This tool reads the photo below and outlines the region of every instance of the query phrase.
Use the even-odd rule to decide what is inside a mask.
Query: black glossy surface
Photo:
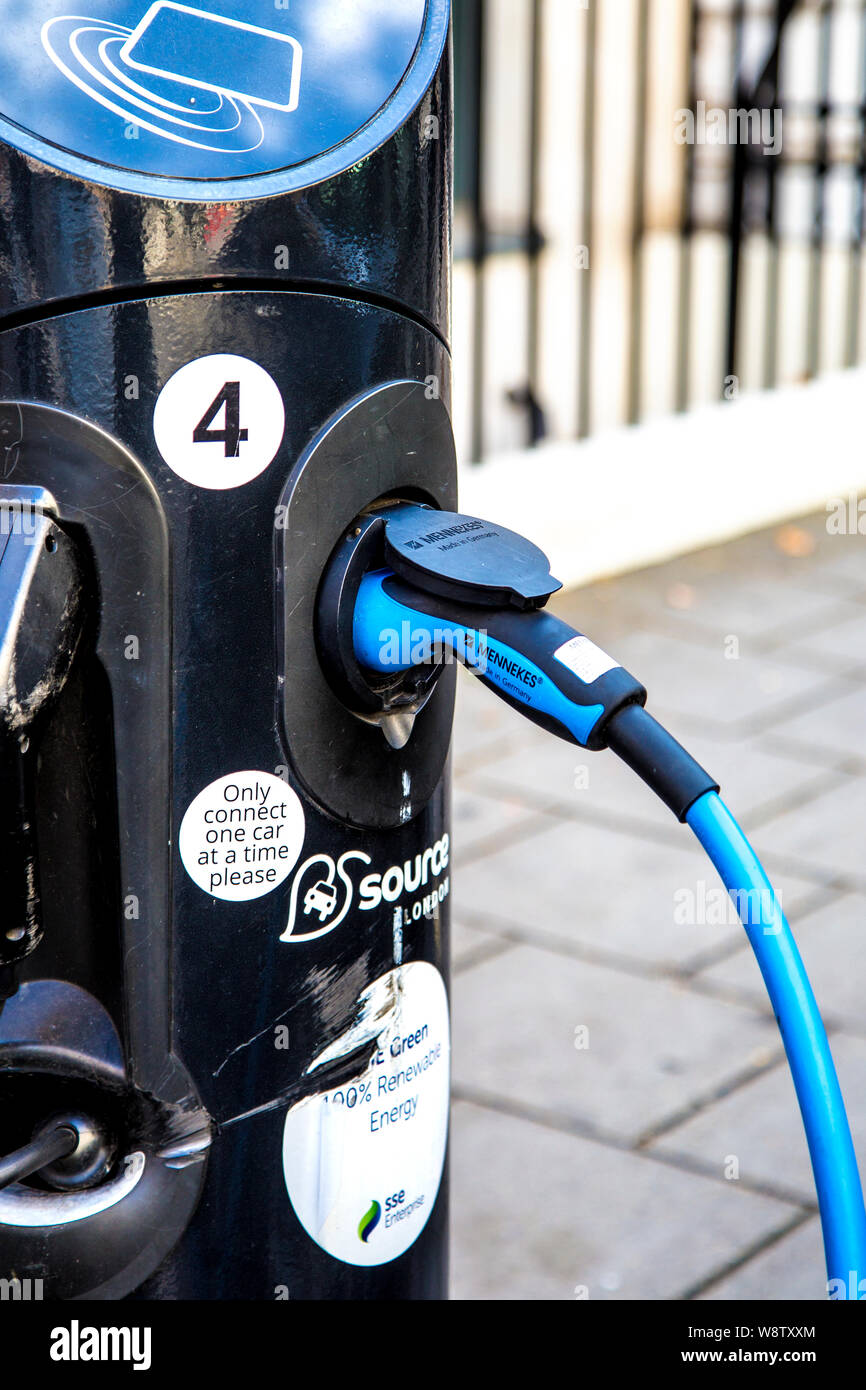
[[[0,1212],[0,1265],[44,1277],[47,1297],[122,1297],[149,1275],[179,1238],[196,1203],[204,1173],[202,1163],[176,1169],[161,1161],[157,1151],[208,1129],[192,1080],[171,1048],[171,948],[167,851],[170,705],[167,545],[164,517],[146,474],[116,441],[87,423],[41,405],[0,403],[0,468],[12,488],[38,478],[76,548],[82,575],[83,635],[70,678],[34,741],[37,862],[45,937],[18,972],[25,983],[0,1014],[0,1127],[25,1125],[18,1144],[51,1114],[72,1108],[105,1120],[127,1154],[138,1150],[147,1156],[141,1184],[116,1207],[56,1226],[18,1226]],[[0,335],[0,357],[20,396],[40,394],[23,388],[18,372],[37,340]],[[124,636],[134,632],[148,658],[143,663],[126,660]],[[49,391],[58,394],[55,374],[41,370]],[[142,1239],[146,1219],[159,1234],[157,1240]],[[71,349],[62,366],[75,379]],[[76,382],[86,396],[93,381],[79,377]],[[21,1194],[8,1190],[14,1216]],[[124,1053],[119,1065],[115,1033]],[[91,348],[106,346],[97,334]]]
[[[140,919],[122,923],[130,1009],[126,1046],[157,1088],[162,1084],[154,1021],[172,1001],[172,1047],[219,1127],[198,1223],[147,1292],[153,1296],[272,1297],[275,1285],[292,1282],[299,1296],[382,1297],[400,1287],[437,1298],[443,1293],[445,1205],[441,1193],[426,1231],[399,1265],[359,1269],[332,1260],[302,1233],[291,1210],[280,1166],[268,1166],[244,1131],[258,1112],[276,1136],[291,1096],[310,1061],[353,1022],[361,990],[395,964],[392,906],[351,916],[330,934],[304,944],[280,942],[288,912],[290,879],[267,896],[242,903],[212,899],[196,886],[180,862],[175,844],[182,814],[203,786],[233,770],[292,768],[281,731],[275,564],[282,536],[274,524],[291,472],[309,444],[349,400],[394,380],[438,379],[448,393],[448,362],[439,339],[394,313],[342,299],[290,294],[228,292],[131,303],[81,312],[0,334],[0,369],[11,395],[49,400],[125,441],[144,471],[102,477],[59,440],[48,442],[51,420],[29,409],[6,414],[6,471],[13,481],[50,484],[63,517],[81,525],[97,544],[102,602],[98,651],[109,675],[119,737],[120,891],[140,896]],[[154,445],[151,417],[160,389],[182,363],[223,344],[263,365],[277,381],[286,405],[286,436],[272,464],[245,486],[222,491],[196,489],[171,472]],[[448,829],[445,783],[398,828],[358,831],[329,815],[289,773],[304,802],[307,830],[302,855],[362,847],[379,871],[419,854]],[[169,749],[170,809],[156,788],[161,754],[144,764],[124,733],[169,655],[158,636],[163,592],[170,598],[172,721],[160,731],[147,721],[155,748]],[[447,897],[434,916],[405,931],[404,960],[431,960],[448,979],[449,904]],[[173,845],[167,920],[160,926],[161,872],[133,827],[143,823]],[[342,498],[334,488],[335,517],[321,515],[323,562],[340,536]],[[56,883],[64,868],[63,839],[47,847],[46,879]],[[154,967],[167,930],[172,944],[170,978]],[[124,637],[143,633],[141,661],[124,661]],[[275,1049],[272,1029],[278,1020],[290,1027],[291,1051]],[[128,399],[122,383],[134,373],[138,398]],[[228,1252],[214,1264],[204,1251]]]
[[[0,555],[0,812],[0,894],[4,915],[0,939],[0,961],[5,967],[24,960],[38,945],[42,936],[39,875],[35,839],[38,736],[46,716],[64,688],[78,648],[83,626],[85,578],[73,541],[49,516],[29,518],[36,524],[25,529],[23,512],[16,511],[3,510],[3,522],[12,528]],[[1,488],[0,507],[4,506],[7,495]]]
[[[364,508],[384,497],[422,497],[441,505],[453,504],[456,492],[456,462],[449,415],[440,396],[433,396],[422,382],[402,381],[365,394],[330,424],[296,466],[284,499],[287,510],[281,558],[285,618],[281,656],[284,673],[283,718],[292,766],[313,797],[338,818],[359,827],[396,828],[427,802],[440,783],[451,737],[456,673],[453,668],[441,675],[429,700],[418,715],[409,742],[399,751],[388,745],[381,728],[361,721],[333,689],[315,632],[321,613],[322,583],[335,549],[354,528],[354,520]],[[433,373],[447,395],[448,361],[442,351]]]
[[[291,174],[197,185],[66,161],[0,140],[0,379],[0,474],[5,482],[44,484],[92,560],[98,599],[88,656],[48,731],[40,781],[40,857],[45,893],[46,943],[27,964],[28,981],[54,972],[97,997],[119,1033],[135,1113],[110,1108],[109,1120],[161,1153],[203,1136],[202,1104],[215,1123],[202,1200],[188,1228],[204,1167],[171,1167],[172,1154],[147,1168],[148,1182],[96,1221],[88,1254],[100,1297],[122,1297],[137,1283],[142,1298],[273,1298],[281,1285],[295,1298],[443,1297],[446,1277],[447,1175],[417,1244],[392,1264],[362,1269],[334,1260],[308,1237],[294,1216],[282,1172],[280,1139],[288,1105],[310,1089],[309,1062],[354,1023],[363,990],[396,963],[393,908],[351,913],[329,934],[305,942],[283,941],[292,879],[261,898],[238,902],[212,898],[186,873],[176,845],[183,815],[200,790],[228,773],[254,768],[287,778],[302,800],[307,834],[300,855],[362,847],[377,871],[414,857],[443,836],[448,826],[447,776],[433,781],[401,825],[357,831],[295,774],[282,702],[283,563],[291,571],[275,521],[293,470],[327,423],[363,394],[394,381],[437,382],[447,406],[451,167],[450,58],[433,74],[410,76],[366,137]],[[153,418],[158,394],[177,370],[199,357],[228,352],[260,364],[277,384],[285,406],[285,432],[276,456],[251,482],[221,490],[193,486],[168,467],[155,444]],[[0,1072],[9,1111],[30,1123],[64,1082],[68,1101],[96,1114],[100,1097],[113,1093],[103,1074],[62,1078],[21,1041]],[[21,1249],[2,1244],[6,1263],[32,1275],[62,1273],[46,1293],[70,1291],[80,1236],[72,1224]],[[404,931],[402,960],[431,962],[448,978],[448,897]],[[344,519],[335,487],[314,519],[324,554],[331,552]],[[450,453],[430,494],[447,500],[455,483]],[[290,1048],[273,1046],[277,1022],[289,1026]],[[447,0],[429,0],[428,13],[443,24]]]
[[[154,1277],[139,1290],[139,1298],[275,1300],[417,1300],[445,1298],[447,1290],[449,1179],[447,1160],[436,1202],[424,1229],[411,1249],[389,1264],[362,1270],[336,1261],[308,1239],[287,1199],[280,1166],[284,1110],[265,1112],[224,1131],[209,1160],[208,1184],[182,1244]]]
[[[247,280],[277,288],[316,287],[391,302],[430,324],[445,339],[449,333],[449,296],[451,157],[450,62],[446,57],[425,97],[396,135],[338,178],[280,195],[270,194],[251,201],[182,201],[171,191],[141,195],[58,174],[47,165],[0,142],[0,317],[51,313],[53,301],[84,301],[94,297],[196,287],[189,282]]]

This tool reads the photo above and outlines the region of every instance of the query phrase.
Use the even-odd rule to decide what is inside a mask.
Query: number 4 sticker
[[[202,488],[223,490],[241,486],[258,476],[272,462],[281,444],[285,427],[284,403],[278,387],[270,375],[254,361],[232,354],[216,354],[196,359],[178,370],[164,386],[156,402],[153,425],[156,444],[167,465],[187,482]]]

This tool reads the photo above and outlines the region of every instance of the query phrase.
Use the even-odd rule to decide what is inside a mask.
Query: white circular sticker
[[[305,823],[301,802],[296,794],[278,775],[257,771],[240,771],[215,780],[194,798],[183,817],[179,834],[179,851],[185,868],[195,883],[212,897],[233,901],[251,900],[270,892],[283,882],[296,863],[304,841]]]
[[[170,468],[187,482],[202,488],[223,490],[241,486],[259,475],[272,462],[282,442],[285,426],[285,410],[280,390],[268,372],[250,359],[230,354],[215,354],[196,359],[178,370],[163,387],[156,402],[153,421],[154,436],[161,455]]]
[[[287,1112],[283,1142],[283,1169],[290,1201],[304,1229],[327,1253],[353,1266],[374,1266],[396,1259],[416,1241],[430,1216],[439,1189],[445,1157],[449,1108],[449,1017],[444,980],[433,965],[413,961],[381,977],[367,993],[389,992],[395,1001],[371,1063],[359,1080],[302,1100]]]

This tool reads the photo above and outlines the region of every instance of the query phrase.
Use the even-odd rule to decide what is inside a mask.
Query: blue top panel
[[[350,166],[383,141],[410,114],[435,72],[447,32],[449,0],[196,0],[27,0],[3,16],[0,47],[0,138],[67,170],[116,187],[144,188],[157,179],[220,182],[219,194],[199,187],[192,196],[230,196],[225,184],[282,171],[298,171],[279,186],[298,186]],[[254,197],[266,190],[257,186],[236,193]]]

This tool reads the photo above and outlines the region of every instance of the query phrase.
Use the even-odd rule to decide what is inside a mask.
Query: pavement
[[[611,753],[589,754],[537,730],[461,672],[454,748],[454,899],[452,1183],[452,1296],[457,1299],[821,1300],[827,1296],[821,1238],[805,1138],[777,1029],[748,942],[694,838]],[[862,1169],[866,1162],[866,536],[830,534],[824,513],[648,569],[571,591],[550,607],[611,653],[649,688],[649,708],[713,774],[764,863],[791,923],[827,1025]]]

